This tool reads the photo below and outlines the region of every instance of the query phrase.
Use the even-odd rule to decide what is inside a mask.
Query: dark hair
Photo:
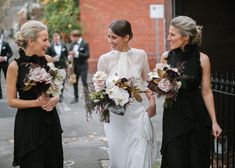
[[[132,39],[133,35],[131,27],[131,24],[126,20],[117,20],[113,22],[112,22],[110,26],[109,27],[112,31],[115,34],[119,36],[124,37],[127,35],[129,35],[129,40]]]
[[[82,34],[81,30],[75,29],[76,30],[72,30],[70,33],[70,35],[80,37]]]

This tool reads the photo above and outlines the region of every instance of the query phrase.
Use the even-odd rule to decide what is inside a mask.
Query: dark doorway
[[[232,4],[232,1],[222,1],[216,0],[212,1],[198,0],[165,0],[166,12],[166,25],[168,29],[170,19],[175,16],[182,15],[189,16],[196,20],[198,24],[203,26],[203,38],[202,42],[201,51],[207,54],[210,58],[211,63],[212,67],[212,71],[235,72],[235,52],[234,54],[235,46],[235,20],[233,16],[235,11],[235,5]]]

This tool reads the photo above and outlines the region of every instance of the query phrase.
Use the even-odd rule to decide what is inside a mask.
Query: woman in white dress
[[[110,123],[105,123],[104,127],[105,133],[108,139],[109,151],[109,157],[111,165],[110,168],[151,168],[155,151],[154,147],[154,132],[150,118],[156,114],[155,96],[148,90],[148,94],[142,94],[143,102],[132,102],[130,106],[128,106],[126,113],[122,116],[110,112]],[[108,31],[108,40],[113,50],[105,54],[100,57],[98,63],[98,70],[103,71],[108,75],[108,79],[112,79],[116,75],[127,78],[136,77],[142,81],[139,87],[143,87],[147,78],[147,74],[149,70],[147,55],[144,50],[134,48],[130,48],[129,43],[133,36],[130,23],[125,20],[117,20],[110,25]]]

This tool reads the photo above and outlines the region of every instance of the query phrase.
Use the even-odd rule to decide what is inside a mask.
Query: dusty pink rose
[[[171,89],[172,89],[173,86],[172,85],[170,81],[166,78],[165,78],[161,80],[160,81],[158,84],[159,89],[160,89],[165,92],[167,92]]]
[[[50,83],[52,79],[51,75],[43,68],[39,67],[34,68],[30,69],[29,76],[29,80],[32,80],[38,82],[43,82]]]

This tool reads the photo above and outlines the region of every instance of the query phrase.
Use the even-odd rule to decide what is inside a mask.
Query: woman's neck
[[[26,49],[22,49],[24,50],[26,55],[29,56],[31,56],[35,54],[33,51],[27,48]]]
[[[124,46],[122,49],[117,50],[121,52],[126,52],[130,50],[130,49],[129,45]]]

